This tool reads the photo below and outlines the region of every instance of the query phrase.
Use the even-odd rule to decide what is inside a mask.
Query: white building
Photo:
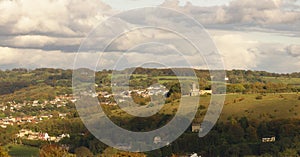
[[[277,141],[276,140],[275,136],[268,138],[262,138],[262,142],[265,143],[269,143]]]
[[[192,88],[190,92],[190,96],[199,96],[199,89],[197,87],[195,83],[193,83]]]
[[[200,90],[199,94],[200,92],[200,95],[203,95],[212,94],[212,90]]]
[[[158,144],[162,142],[161,137],[157,136],[156,136],[153,141],[154,144]]]

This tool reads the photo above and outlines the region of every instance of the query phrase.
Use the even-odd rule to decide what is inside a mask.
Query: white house
[[[212,90],[200,90],[199,94],[200,92],[200,95],[203,95],[212,94]]]
[[[268,138],[262,138],[262,142],[265,143],[269,143],[277,141],[276,140],[275,136]]]
[[[153,141],[154,144],[157,144],[162,142],[161,137],[157,136],[156,136]]]

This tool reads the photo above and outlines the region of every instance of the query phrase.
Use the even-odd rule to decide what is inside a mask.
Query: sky
[[[0,0],[0,69],[25,68],[31,69],[45,67],[71,69],[78,66],[96,67],[100,69],[108,69],[118,67],[146,65],[151,62],[167,66],[191,66],[195,68],[207,68],[218,67],[214,64],[221,61],[225,69],[235,69],[258,70],[281,73],[300,72],[300,0],[186,0],[64,0]],[[142,7],[155,7],[156,6],[171,9],[179,14],[166,11],[162,11],[156,14]],[[157,29],[148,29],[132,30],[132,29],[148,25],[163,26],[169,27],[175,30]],[[103,52],[104,45],[116,37],[118,37],[107,52]],[[197,54],[190,44],[198,41],[202,54]],[[181,34],[192,39],[187,44]],[[188,19],[192,19],[201,25],[197,26]],[[139,8],[136,12],[129,10]],[[99,61],[98,56],[102,57]],[[214,54],[215,50],[219,52]]]
[[[155,0],[151,1],[147,0],[126,0],[128,1],[120,0],[104,0],[102,1],[108,4],[113,8],[117,10],[125,10],[137,8],[144,7],[157,6],[163,3],[165,1],[163,0]],[[193,5],[202,6],[208,6],[221,5],[225,5],[229,3],[231,1],[229,0],[180,0],[179,3],[180,6],[184,5],[188,2],[192,3]]]

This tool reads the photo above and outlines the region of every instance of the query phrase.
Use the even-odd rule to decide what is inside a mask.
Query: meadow
[[[260,121],[264,120],[283,119],[300,119],[300,104],[299,95],[295,93],[287,94],[266,94],[261,96],[256,94],[238,95],[239,94],[233,95],[227,95],[223,110],[220,119],[222,121],[230,119],[232,117],[246,117],[249,119]]]
[[[10,144],[5,147],[9,150],[8,152],[10,156],[15,157],[34,157],[38,156],[39,152],[39,149],[35,147],[33,147],[22,145],[21,145]]]
[[[283,93],[281,94],[227,94],[225,100],[222,112],[219,119],[219,122],[229,121],[233,118],[238,119],[242,117],[246,117],[249,119],[259,121],[267,121],[277,119],[300,119],[300,105],[299,94],[295,93]],[[200,96],[199,109],[197,117],[202,119],[205,114],[208,107],[210,103],[211,97],[209,94],[204,96]],[[165,104],[162,108],[159,113],[164,114],[172,115],[176,113],[179,104],[179,100],[171,103]],[[110,111],[111,116],[124,117],[129,118],[128,114],[118,108]],[[185,101],[186,103],[181,105],[191,106],[193,104],[189,104],[189,101]],[[184,97],[184,99],[193,99],[196,97]]]

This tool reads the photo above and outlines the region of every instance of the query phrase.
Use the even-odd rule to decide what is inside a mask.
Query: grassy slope
[[[0,96],[0,102],[6,102],[16,100],[23,100],[34,99],[32,100],[46,99],[50,97],[55,97],[56,93],[67,89],[64,87],[57,87],[55,88],[48,85],[43,84],[39,84],[37,85],[31,86],[18,90],[11,94],[1,95]]]
[[[263,77],[263,81],[264,80],[268,82],[278,83],[293,84],[300,84],[300,78],[293,78],[281,77],[275,78],[277,77]]]
[[[300,118],[300,104],[300,100],[298,100],[299,94],[268,94],[260,100],[255,99],[256,95],[228,95],[226,99],[225,105],[223,111],[221,115],[221,120],[225,120],[231,116],[238,117],[245,116],[250,119],[262,120],[279,119],[296,118]],[[243,98],[245,99],[240,102],[236,100]],[[237,101],[234,103],[234,99]]]
[[[220,117],[219,121],[226,121],[230,117],[241,117],[245,116],[250,119],[261,120],[281,119],[292,118],[300,118],[300,100],[297,99],[300,95],[293,93],[295,94],[268,94],[264,96],[260,101],[255,98],[259,95],[255,94],[249,94],[245,95],[233,94],[227,95],[225,101],[223,110]],[[168,114],[174,114],[178,106],[178,101],[173,104],[167,104],[162,108],[161,113]],[[210,102],[210,96],[200,97],[200,104],[207,108]],[[126,116],[123,112],[118,109],[116,109],[111,112],[114,116]],[[205,113],[205,109],[198,113]],[[187,97],[187,99],[194,99],[191,97]],[[190,105],[189,103],[184,105]]]
[[[13,157],[34,157],[38,156],[39,150],[38,148],[34,147],[27,146],[21,145],[8,145],[5,147],[7,147],[9,151],[9,155],[11,155]]]

